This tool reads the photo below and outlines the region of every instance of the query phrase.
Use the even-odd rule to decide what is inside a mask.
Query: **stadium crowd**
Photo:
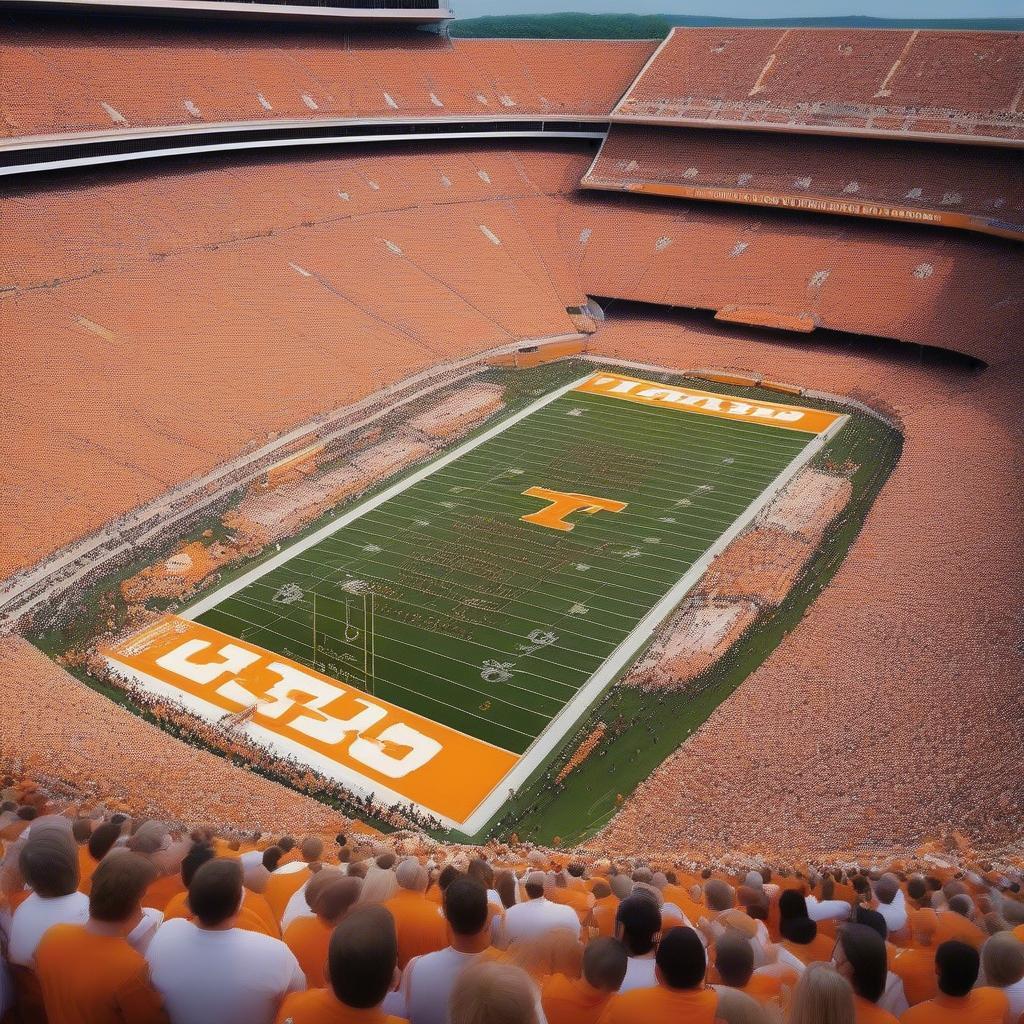
[[[418,834],[316,836],[225,835],[65,804],[37,787],[7,783],[0,805],[0,1019],[6,1024],[207,1024],[543,1024],[946,1024],[1018,1024],[1024,1017],[1024,870],[1019,863],[923,861],[918,865],[733,867],[564,854],[500,844],[477,847],[443,846]]]

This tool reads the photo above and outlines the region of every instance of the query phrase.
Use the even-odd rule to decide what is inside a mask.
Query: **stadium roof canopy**
[[[268,3],[257,0],[0,0],[0,8],[50,12],[143,15],[165,17],[172,16],[202,19],[276,21],[301,21],[323,23],[395,23],[411,25],[443,22],[454,17],[445,0],[301,0],[278,0]]]

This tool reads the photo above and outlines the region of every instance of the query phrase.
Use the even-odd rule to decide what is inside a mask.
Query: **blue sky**
[[[1024,17],[1024,0],[731,0],[683,6],[670,0],[643,0],[451,0],[458,17],[473,17],[488,14],[545,13],[570,10],[591,13],[661,13],[751,18],[780,17],[812,17],[859,15],[895,18],[951,18]]]

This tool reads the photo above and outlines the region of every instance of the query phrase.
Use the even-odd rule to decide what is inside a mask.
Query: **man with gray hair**
[[[414,856],[403,860],[397,865],[395,872],[398,888],[394,895],[382,904],[391,914],[394,920],[398,944],[398,965],[402,969],[415,957],[442,950],[448,945],[445,921],[441,907],[436,903],[425,898],[429,876],[427,871]]]
[[[504,938],[507,943],[528,939],[555,929],[565,929],[570,931],[575,938],[579,937],[581,927],[578,915],[571,907],[553,902],[546,898],[545,889],[554,885],[553,879],[540,870],[528,873],[525,880],[526,902],[510,907],[505,913],[504,928]]]

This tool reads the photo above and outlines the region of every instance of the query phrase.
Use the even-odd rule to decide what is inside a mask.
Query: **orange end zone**
[[[679,386],[670,386],[651,381],[608,373],[597,373],[574,390],[627,401],[716,417],[757,423],[782,429],[821,434],[842,418],[842,414],[761,400],[747,400]]]
[[[461,824],[520,760],[519,756],[426,719],[269,651],[187,619],[168,614],[148,628],[100,651],[113,665],[135,677],[146,689],[175,700],[210,722],[229,714],[255,708],[246,726],[254,730],[253,737],[276,747],[279,753],[297,755],[326,776],[397,801],[411,801],[454,823]]]

